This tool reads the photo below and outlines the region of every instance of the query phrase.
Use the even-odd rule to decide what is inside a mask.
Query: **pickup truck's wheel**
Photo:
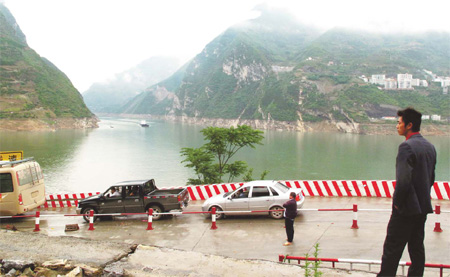
[[[153,209],[153,215],[152,220],[156,220],[154,221],[161,219],[163,215],[161,213],[163,212],[161,207],[156,205],[154,205],[149,207],[145,210],[148,211],[149,208]]]
[[[89,215],[91,210],[93,210],[95,215],[97,213],[96,209],[91,207],[87,207],[82,209],[81,214],[83,214],[83,219],[87,222],[89,223],[89,217],[90,219]],[[98,217],[94,216],[94,222],[96,221]]]
[[[216,213],[216,220],[219,220],[224,218],[225,216],[225,214],[221,213]],[[223,211],[220,207],[216,206],[213,206],[216,208],[216,212],[221,212]],[[208,210],[211,211],[212,211],[212,207]]]
[[[283,208],[279,206],[275,206],[271,208],[270,209],[269,215],[274,219],[282,219],[283,217],[284,212],[282,211],[277,211],[279,210],[283,210]]]

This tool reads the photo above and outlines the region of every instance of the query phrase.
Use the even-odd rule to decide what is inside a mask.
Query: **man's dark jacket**
[[[296,199],[289,199],[285,204],[284,202],[283,207],[286,208],[285,215],[285,217],[293,220],[296,218],[297,214],[297,202],[294,200]]]
[[[400,144],[396,162],[396,184],[393,199],[393,210],[397,212],[401,215],[412,215],[432,213],[433,210],[430,198],[430,191],[435,179],[436,151],[433,145],[419,134],[415,134],[404,142]],[[394,208],[395,206],[399,209]]]

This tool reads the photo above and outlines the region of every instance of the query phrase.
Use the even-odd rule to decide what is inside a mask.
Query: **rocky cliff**
[[[368,34],[355,31],[335,29],[322,33],[312,27],[301,24],[284,12],[262,9],[259,17],[231,27],[212,41],[193,59],[170,78],[149,88],[122,107],[121,112],[125,114],[148,114],[188,121],[207,121],[216,124],[238,122],[253,122],[249,125],[261,128],[277,128],[307,131],[313,126],[329,126],[343,132],[360,133],[360,124],[367,124],[383,116],[395,116],[396,110],[408,106],[414,106],[426,114],[440,114],[445,118],[450,116],[450,108],[447,96],[443,94],[440,86],[431,82],[429,87],[405,91],[395,91],[383,90],[358,78],[362,75],[379,74],[393,75],[404,72],[414,73],[414,78],[427,78],[423,68],[446,76],[450,74],[449,68],[443,63],[449,59],[450,33],[404,34]]]
[[[88,128],[97,126],[97,119],[89,110],[84,103],[81,95],[72,84],[66,75],[48,60],[39,56],[35,51],[28,46],[24,35],[13,16],[5,6],[0,3],[0,119],[0,129],[23,129],[27,126],[36,126],[54,128],[61,126],[69,127],[73,123],[71,127],[76,128]],[[36,123],[30,125],[31,121]],[[81,124],[78,122],[86,122]]]

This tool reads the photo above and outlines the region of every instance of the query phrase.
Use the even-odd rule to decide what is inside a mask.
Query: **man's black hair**
[[[405,109],[397,111],[397,116],[402,117],[405,127],[410,123],[412,123],[412,131],[415,132],[419,132],[421,123],[422,114],[413,108],[409,107]]]

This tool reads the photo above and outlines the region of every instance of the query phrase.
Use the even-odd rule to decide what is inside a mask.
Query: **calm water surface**
[[[168,122],[150,122],[150,128],[139,127],[139,120],[127,119],[103,118],[98,129],[88,130],[69,130],[26,132],[14,132],[0,131],[0,149],[4,151],[9,150],[24,150],[26,158],[32,156],[42,165],[46,182],[47,193],[102,191],[111,184],[125,180],[153,178],[160,187],[185,185],[188,178],[194,177],[193,171],[181,164],[180,150],[184,147],[200,147],[204,142],[200,130],[205,127]],[[302,133],[283,131],[265,131],[263,145],[242,150],[236,158],[247,161],[250,167],[254,167],[254,178],[258,179],[263,170],[270,171],[265,179],[294,180],[390,180],[395,178],[395,159],[398,146],[403,140],[397,133],[393,125],[393,136],[325,133]],[[450,181],[450,136],[439,137],[427,136],[435,146],[438,152],[437,181]]]

